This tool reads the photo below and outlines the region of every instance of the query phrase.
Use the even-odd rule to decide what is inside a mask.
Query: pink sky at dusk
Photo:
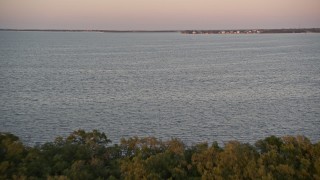
[[[27,28],[62,29],[99,29],[122,30],[172,30],[195,29],[258,28],[279,28],[320,27],[320,0],[0,0],[0,28]]]

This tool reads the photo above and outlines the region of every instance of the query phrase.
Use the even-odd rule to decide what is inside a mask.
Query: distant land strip
[[[320,33],[320,28],[302,28],[297,29],[247,29],[229,30],[189,30],[179,31],[183,34],[268,34],[287,33]]]
[[[267,34],[288,33],[320,33],[320,28],[288,28],[286,29],[240,29],[218,30],[85,30],[53,29],[0,29],[0,31],[34,31],[53,32],[91,32],[112,33],[172,33],[193,34]]]

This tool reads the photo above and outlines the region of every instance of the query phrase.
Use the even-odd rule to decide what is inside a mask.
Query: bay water
[[[207,141],[221,143],[231,140],[252,143],[267,136],[304,135],[314,142],[320,140],[320,34],[287,34],[213,35],[185,35],[178,33],[104,33],[82,32],[19,32],[1,31],[0,36],[0,132],[10,132],[16,134],[28,145],[53,141],[56,136],[65,136],[77,129],[91,130],[96,129],[106,133],[113,143],[118,143],[120,138],[136,136],[142,137],[153,136],[162,139],[178,138],[189,144]]]

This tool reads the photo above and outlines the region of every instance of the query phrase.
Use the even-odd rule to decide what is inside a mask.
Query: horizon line
[[[172,30],[174,29],[168,30],[160,30],[162,29],[156,30],[142,30],[144,29],[137,30],[139,29],[133,30],[122,30],[102,29],[70,29],[56,28],[58,29],[52,28],[0,28],[0,31],[47,31],[66,32],[68,31],[73,32],[122,32],[173,32],[192,31],[226,31],[245,30],[307,30],[311,29],[316,30],[314,29],[320,30],[320,27],[305,27],[301,28],[238,28],[212,29],[183,29],[177,30],[179,29]]]

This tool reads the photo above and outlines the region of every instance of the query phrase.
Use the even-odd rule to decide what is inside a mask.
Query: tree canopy
[[[0,133],[0,179],[48,179],[52,180],[77,179],[320,179],[320,142],[312,144],[309,139],[303,136],[270,137],[257,141],[254,145],[235,141],[231,141],[221,147],[216,143],[209,145],[205,142],[190,146],[186,146],[180,139],[174,139],[163,141],[153,137],[140,138],[136,137],[121,140],[119,144],[112,144],[105,134],[95,130],[88,132],[81,130],[76,130],[67,137],[57,137],[55,141],[32,147],[26,146],[15,135],[8,133]]]

